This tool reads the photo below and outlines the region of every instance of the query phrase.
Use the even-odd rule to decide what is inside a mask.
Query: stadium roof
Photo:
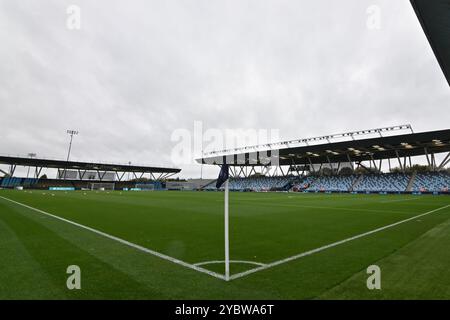
[[[179,173],[182,169],[174,168],[147,166],[136,165],[114,164],[91,162],[67,161],[63,160],[31,158],[16,156],[4,156],[0,155],[0,164],[37,167],[46,168],[64,169],[85,170],[120,172],[159,173]]]
[[[411,0],[412,5],[431,46],[443,72],[450,86],[450,0]]]
[[[327,143],[332,136],[323,137],[308,139],[308,141],[314,141],[315,139],[320,142],[325,140],[325,143],[295,147],[275,148],[269,148],[240,153],[205,157],[196,161],[206,164],[218,164],[227,163],[233,166],[274,165],[272,160],[271,164],[263,162],[271,157],[278,161],[278,165],[319,164],[324,163],[355,162],[426,155],[445,152],[450,152],[450,129],[417,133],[413,133],[345,141]],[[338,135],[343,136],[353,137],[353,133]],[[373,130],[366,130],[365,132],[380,130],[377,129]]]

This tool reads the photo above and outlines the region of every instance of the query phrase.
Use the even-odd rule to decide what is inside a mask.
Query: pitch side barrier
[[[391,194],[396,194],[403,195],[401,194],[418,195],[450,195],[450,192],[427,191],[420,192],[414,191],[334,191],[336,190],[330,191],[316,191],[304,190],[298,192],[303,193],[315,193],[334,194],[338,193],[347,194],[380,194],[384,195]]]
[[[273,190],[257,191],[246,189],[241,190],[239,189],[230,189],[230,191],[235,192],[242,192],[265,193],[310,193],[333,194],[367,194],[396,195],[394,194],[403,195],[450,195],[450,192],[445,192],[429,191],[421,192],[409,191],[411,192],[403,191],[334,191],[336,190],[330,191],[311,191],[307,190],[297,191]],[[223,192],[223,190],[203,189],[199,191],[212,192]]]

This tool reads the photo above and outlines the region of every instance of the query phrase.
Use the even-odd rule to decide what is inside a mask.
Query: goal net
[[[135,189],[142,191],[154,191],[155,189],[155,188],[154,184],[136,184],[135,187]]]
[[[115,184],[113,183],[91,183],[90,185],[90,189],[93,190],[105,191],[106,190],[114,190],[115,188]]]

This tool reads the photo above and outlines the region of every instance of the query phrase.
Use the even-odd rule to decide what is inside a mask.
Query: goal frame
[[[97,191],[114,191],[115,189],[115,183],[111,182],[91,182],[89,185],[89,189],[92,191],[96,190]]]

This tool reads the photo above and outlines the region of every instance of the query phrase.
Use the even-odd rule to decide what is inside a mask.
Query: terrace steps
[[[358,176],[354,181],[348,191],[351,192],[352,192],[355,187],[360,183],[363,178],[363,175],[362,174]]]
[[[407,187],[405,191],[410,192],[411,192],[417,175],[417,171],[413,171],[413,172],[409,181]]]

